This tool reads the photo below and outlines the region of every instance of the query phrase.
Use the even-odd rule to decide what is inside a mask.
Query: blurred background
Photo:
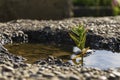
[[[74,10],[74,15],[75,17],[84,16],[101,16],[99,17],[106,16],[115,16],[120,14],[120,0],[73,0]]]
[[[115,16],[120,14],[120,0],[0,0],[0,20],[1,22],[13,20],[18,19],[29,19],[46,20],[50,20],[48,19],[57,20],[66,18],[77,17],[85,17],[92,16],[96,17],[111,16]]]

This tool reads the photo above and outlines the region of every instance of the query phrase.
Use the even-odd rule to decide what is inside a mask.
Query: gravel
[[[34,20],[22,20],[24,19],[19,20],[15,20],[3,23],[0,23],[0,42],[3,44],[17,42],[21,43],[28,42],[29,42],[48,43],[53,42],[57,44],[73,44],[73,42],[70,38],[68,34],[68,33],[71,29],[71,28],[76,26],[80,24],[85,26],[88,30],[87,36],[87,40],[86,45],[92,47],[90,48],[101,49],[107,49],[115,51],[120,51],[120,24],[119,19],[120,21],[120,16],[115,16],[117,17],[96,17],[98,18],[93,17],[89,17],[73,18],[61,20],[41,20],[42,21]]]
[[[22,20],[24,19],[9,21],[11,22],[0,23],[0,57],[0,80],[120,80],[120,68],[111,68],[106,70],[102,70],[97,68],[85,67],[78,65],[73,66],[66,62],[66,63],[61,60],[63,59],[54,58],[56,57],[50,56],[45,59],[41,59],[37,61],[32,64],[25,63],[26,59],[21,56],[16,56],[12,54],[7,50],[5,49],[3,45],[9,43],[20,42],[18,43],[33,42],[54,42],[58,44],[59,43],[68,44],[73,41],[69,38],[69,37],[68,33],[72,27],[73,27],[80,24],[84,25],[88,30],[87,37],[87,43],[89,47],[100,49],[100,48],[107,49],[115,51],[120,51],[120,24],[119,19],[120,21],[120,16],[116,16],[118,17],[105,17],[103,18],[99,17],[95,18],[91,17],[87,18],[85,17],[79,18],[75,18],[60,20],[56,21],[48,20],[50,21],[43,20],[39,21],[35,20]]]
[[[1,54],[3,55],[0,55],[2,58],[0,59],[2,59],[0,63],[0,79],[3,80],[20,80],[18,79],[23,80],[41,80],[39,79],[46,80],[119,80],[120,78],[120,69],[118,68],[114,68],[106,70],[102,70],[97,68],[83,67],[82,67],[79,65],[74,65],[74,66],[69,64],[62,61],[60,60],[62,59],[54,58],[55,57],[50,56],[48,58],[36,61],[34,64],[23,63],[25,62],[19,58],[19,62],[15,62],[18,61],[18,58],[13,58],[14,56],[9,53],[8,54],[2,53]],[[61,63],[54,63],[57,61],[61,61]],[[8,56],[10,56],[12,57],[10,60]],[[41,64],[41,62],[45,62],[45,64]],[[48,59],[49,61],[51,58],[52,57],[52,59],[49,63]],[[5,55],[4,56],[4,57],[1,56]],[[18,65],[17,66],[17,67],[14,66]]]

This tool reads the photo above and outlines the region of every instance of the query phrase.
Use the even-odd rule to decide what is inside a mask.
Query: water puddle
[[[5,45],[5,46],[9,51],[10,52],[16,55],[19,55],[24,57],[28,59],[27,61],[28,63],[32,63],[40,59],[48,57],[50,55],[60,58],[61,58],[65,61],[69,60],[70,56],[72,53],[72,46],[68,45],[62,45],[60,46],[48,44],[15,44],[11,45]],[[84,58],[84,63],[85,65],[83,66],[92,67],[97,67],[101,69],[105,69],[113,67],[113,68],[118,67],[120,67],[120,53],[116,53],[116,52],[114,53],[110,51],[104,50],[95,50],[94,54],[91,54],[91,55]]]
[[[84,62],[85,66],[90,67],[97,67],[101,69],[105,69],[112,68],[120,67],[120,53],[115,53],[117,52],[114,53],[110,51],[102,50],[96,50],[95,53],[89,56],[84,58]]]
[[[22,56],[26,58],[28,63],[32,63],[38,60],[43,58],[47,58],[49,55],[64,59],[64,61],[68,61],[66,60],[70,58],[69,57],[72,53],[72,46],[68,45],[61,45],[57,46],[59,45],[47,44],[14,44],[12,45],[8,44],[10,45],[5,45],[5,46],[9,51],[10,52],[16,55]]]

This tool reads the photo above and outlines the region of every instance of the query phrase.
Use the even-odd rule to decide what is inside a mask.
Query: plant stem
[[[83,63],[84,57],[82,53],[82,60],[81,58],[82,64],[81,64],[83,67]]]

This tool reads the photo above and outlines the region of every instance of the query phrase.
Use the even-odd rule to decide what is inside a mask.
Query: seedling
[[[90,47],[86,48],[85,49],[86,35],[87,30],[82,26],[80,25],[78,26],[73,28],[69,34],[72,39],[75,43],[77,47],[81,50],[81,53],[80,53],[73,58],[72,60],[74,63],[74,64],[78,65],[78,64],[82,64],[83,67],[83,62],[84,56],[89,48]],[[78,63],[76,61],[77,58],[81,58],[81,61]]]

